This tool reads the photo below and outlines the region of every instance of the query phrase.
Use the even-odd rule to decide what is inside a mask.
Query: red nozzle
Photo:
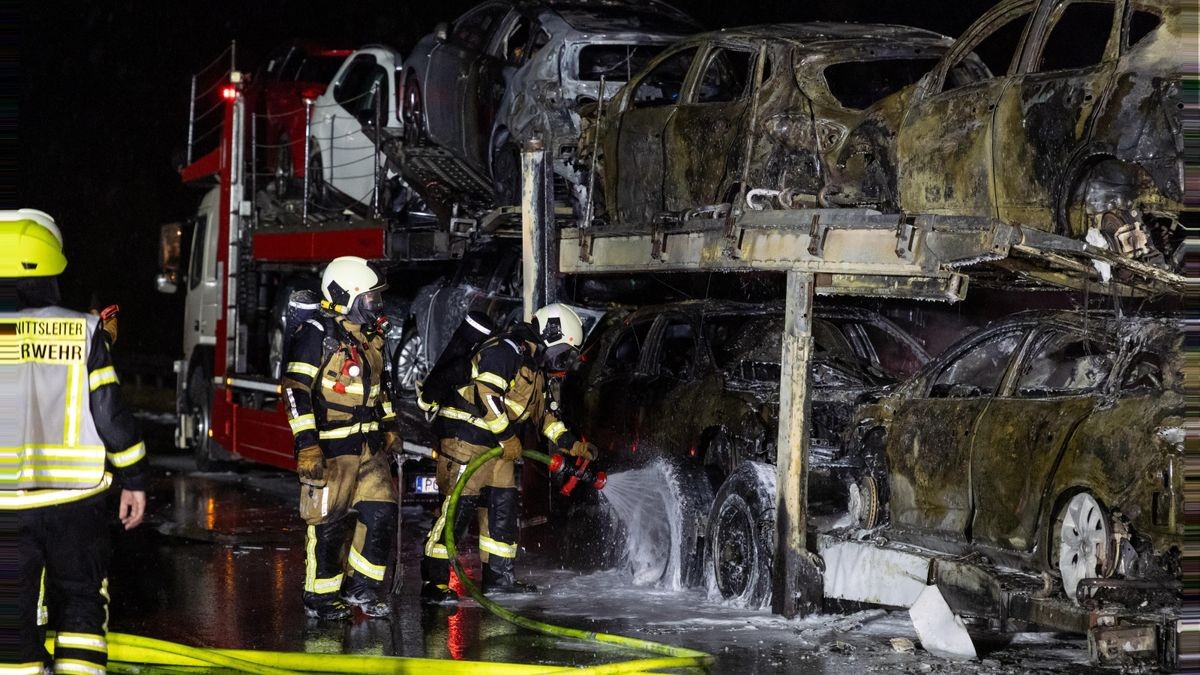
[[[563,455],[559,454],[554,454],[551,458],[549,465],[549,470],[556,473],[562,468],[564,461]]]
[[[598,471],[596,475],[593,485],[594,489],[598,490],[602,490],[606,484],[607,478],[606,472],[602,471]]]

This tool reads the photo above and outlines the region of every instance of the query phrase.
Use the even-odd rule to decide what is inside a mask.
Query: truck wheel
[[[221,459],[229,454],[210,437],[212,404],[212,384],[211,377],[204,366],[199,366],[193,369],[189,378],[188,395],[192,422],[193,456],[198,470],[204,472],[218,470],[222,467]]]
[[[408,396],[415,395],[416,383],[421,380],[428,374],[430,366],[425,352],[423,339],[415,326],[409,326],[404,332],[398,345],[393,354],[393,364],[394,390],[398,393]]]
[[[749,607],[762,607],[771,597],[771,574],[775,540],[775,467],[757,462],[743,462],[726,480],[717,493],[708,518],[706,544],[709,555],[713,585],[724,598],[734,600]]]

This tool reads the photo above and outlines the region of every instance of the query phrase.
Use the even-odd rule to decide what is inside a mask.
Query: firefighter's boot
[[[305,614],[309,617],[324,621],[341,621],[349,618],[351,614],[351,608],[334,594],[317,594],[305,592],[304,597]]]
[[[340,595],[342,601],[349,605],[356,606],[366,615],[373,618],[391,618],[391,607],[389,602],[381,597],[381,585],[378,583],[361,576],[355,575],[350,580],[347,587],[343,589]]]
[[[308,526],[306,534],[306,574],[303,598],[306,615],[324,621],[344,620],[350,616],[351,610],[338,596],[344,577],[341,567],[340,552],[345,542],[349,518],[343,518],[334,522]]]
[[[483,567],[482,592],[487,595],[510,593],[533,593],[537,591],[537,586],[517,580],[513,571],[513,560],[509,558],[502,558],[493,556],[489,563]]]
[[[480,545],[481,555],[487,553],[483,568],[482,589],[485,594],[498,593],[521,593],[536,592],[536,587],[516,580],[513,570],[516,553],[517,517],[519,509],[519,491],[514,487],[502,487],[490,486],[487,491],[488,512],[485,532],[480,534]]]
[[[426,540],[425,551],[421,564],[422,585],[421,597],[424,602],[437,604],[457,600],[458,594],[449,587],[450,572],[449,567],[448,552],[444,544],[445,512],[446,505],[444,502],[442,508]],[[458,500],[454,526],[455,543],[461,543],[467,532],[471,519],[474,519],[479,497],[463,495]]]

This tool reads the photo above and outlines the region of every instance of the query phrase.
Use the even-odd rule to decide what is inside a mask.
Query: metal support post
[[[186,165],[190,165],[193,158],[194,130],[196,121],[195,114],[197,76],[193,75],[191,79],[191,91],[189,107],[189,119],[187,143],[186,158]]]
[[[379,156],[379,152],[374,152],[371,159],[373,167],[373,184],[372,209],[372,217],[378,219],[380,215],[380,184],[381,178]],[[381,103],[380,88],[377,81],[372,88],[372,96],[374,100],[374,121],[376,138],[378,139],[382,123],[381,118]]]
[[[807,491],[809,475],[810,370],[813,349],[812,326],[812,307],[814,295],[814,277],[811,272],[787,272],[786,303],[782,350],[777,457],[776,548],[773,569],[772,611],[790,618],[810,614],[820,610],[823,593],[823,580],[817,559],[807,551]]]
[[[522,266],[524,321],[530,321],[536,309],[555,300],[557,295],[557,266],[558,256],[554,217],[553,188],[549,160],[540,139],[531,139],[522,150],[521,159]]]

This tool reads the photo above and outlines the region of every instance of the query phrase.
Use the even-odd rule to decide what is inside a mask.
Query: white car
[[[335,201],[344,201],[369,207],[375,204],[378,180],[380,205],[387,204],[388,192],[384,186],[396,175],[388,173],[383,156],[377,150],[373,133],[363,133],[378,126],[385,128],[400,128],[395,91],[400,79],[402,59],[398,52],[386,46],[372,45],[358,49],[348,56],[322,95],[314,101],[310,128],[308,177],[310,175],[309,200],[317,208],[332,208]]]

